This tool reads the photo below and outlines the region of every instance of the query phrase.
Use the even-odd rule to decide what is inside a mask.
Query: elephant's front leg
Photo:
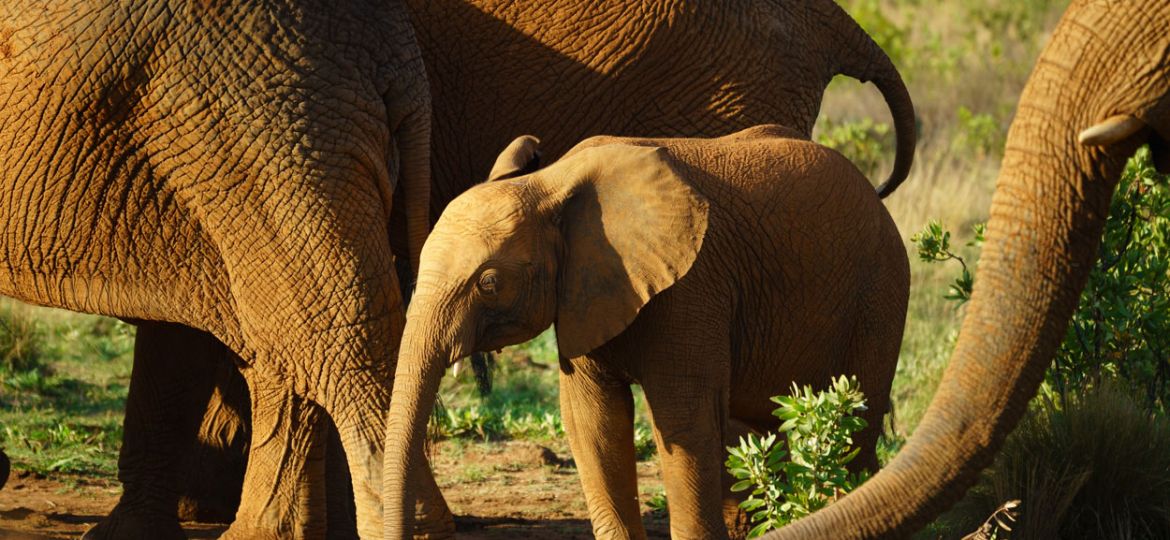
[[[712,357],[687,359],[685,354],[673,358],[677,363],[654,362],[656,373],[644,373],[642,383],[653,420],[670,514],[671,537],[680,539],[711,538],[719,539],[728,538],[728,531],[723,518],[723,465],[725,453],[722,445],[728,416],[728,403],[726,379],[706,370],[688,373],[678,366],[701,366]]]
[[[597,538],[646,538],[646,533],[640,516],[636,481],[637,477],[633,425],[633,399],[629,383],[612,376],[595,361],[587,357],[563,359],[560,377],[560,400],[563,419],[584,491],[594,533]]]
[[[319,406],[295,395],[283,384],[248,368],[244,370],[252,401],[252,438],[240,507],[235,520],[223,537],[227,539],[301,539],[325,537],[325,448],[327,419]]]

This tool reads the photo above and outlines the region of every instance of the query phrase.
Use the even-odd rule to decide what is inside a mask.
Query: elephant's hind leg
[[[739,507],[749,492],[734,492],[730,490],[731,486],[738,481],[725,469],[722,474],[723,490],[723,514],[724,522],[728,529],[730,538],[736,540],[746,538],[751,526],[748,514]],[[746,422],[733,417],[728,420],[724,428],[723,447],[734,447],[739,445],[741,438],[745,438],[750,434],[759,435],[769,430],[759,426],[753,426]]]
[[[856,376],[866,400],[867,409],[860,416],[869,425],[854,437],[854,446],[861,449],[859,455],[849,466],[850,470],[856,472],[864,469],[876,474],[879,466],[876,450],[878,440],[882,432],[884,416],[890,409],[890,393],[900,351],[905,319],[908,284],[902,285],[892,279],[886,281],[894,283],[879,284],[876,295],[867,303],[868,311],[862,313],[846,354],[844,373]]]
[[[85,539],[182,539],[186,537],[179,524],[177,513],[183,457],[195,445],[200,419],[214,385],[214,363],[220,360],[212,353],[220,345],[212,336],[180,325],[152,322],[138,324],[135,346],[135,355],[126,412],[123,441],[119,461],[119,478],[123,483],[124,491],[117,505],[103,521],[86,532]]]

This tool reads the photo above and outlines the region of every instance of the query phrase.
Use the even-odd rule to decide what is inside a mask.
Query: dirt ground
[[[592,537],[584,502],[576,472],[564,448],[550,449],[528,441],[473,443],[462,441],[444,441],[432,451],[438,481],[455,515],[459,539],[546,538],[567,539]],[[23,471],[15,464],[16,469],[0,494],[0,539],[25,540],[75,538],[93,525],[113,507],[121,491],[117,481],[74,477],[48,478]],[[669,529],[665,515],[651,510],[646,503],[656,493],[662,491],[657,462],[641,462],[639,466],[639,485],[647,532],[651,538],[669,538]],[[224,530],[225,525],[184,523],[189,538],[215,538]]]

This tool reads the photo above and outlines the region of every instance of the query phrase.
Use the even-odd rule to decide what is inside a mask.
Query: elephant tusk
[[[1132,135],[1144,127],[1145,123],[1130,114],[1123,114],[1113,116],[1080,132],[1077,140],[1084,146],[1102,146],[1116,143]]]

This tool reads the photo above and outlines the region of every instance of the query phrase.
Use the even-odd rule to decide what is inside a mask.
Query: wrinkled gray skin
[[[406,10],[396,2],[271,0],[198,2],[86,0],[42,2],[17,0],[0,3],[0,277],[0,293],[26,302],[141,321],[164,321],[205,331],[240,355],[252,395],[252,449],[272,449],[247,465],[243,502],[228,537],[277,538],[321,535],[323,505],[307,502],[323,482],[278,483],[278,476],[323,476],[324,466],[298,433],[307,429],[320,433],[326,414],[337,426],[353,478],[358,526],[364,538],[381,535],[380,494],[384,420],[404,315],[394,258],[415,260],[428,230],[430,97],[421,57]],[[170,515],[134,514],[129,496],[120,513],[88,533],[93,538],[182,538],[173,514],[178,494],[166,483],[141,482],[122,476]],[[147,389],[136,413],[169,406],[173,392]],[[450,516],[440,504],[423,520],[450,531]],[[141,463],[130,476],[158,464],[148,454],[123,458]]]
[[[890,191],[907,173],[914,145],[913,109],[901,80],[886,56],[833,1],[821,0],[781,3],[750,0],[713,4],[646,1],[524,0],[512,3],[493,0],[409,0],[435,102],[432,216],[437,216],[448,201],[485,176],[498,151],[520,132],[542,133],[546,156],[554,157],[587,136],[600,133],[675,136],[718,136],[760,123],[775,122],[791,126],[808,136],[816,119],[825,85],[836,73],[874,81],[890,103],[899,134],[898,162],[886,191]],[[612,24],[595,24],[600,19],[616,21]]]

